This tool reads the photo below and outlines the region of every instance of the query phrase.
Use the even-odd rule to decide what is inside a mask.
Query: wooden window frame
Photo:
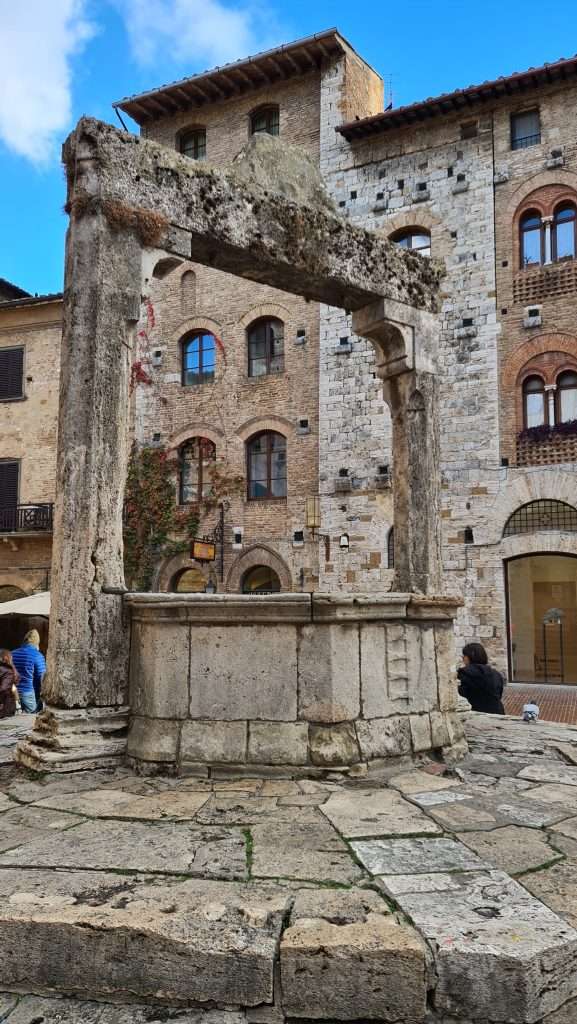
[[[0,360],[3,353],[21,353],[20,393],[7,395],[3,398],[0,391],[0,403],[8,402],[21,401],[25,398],[24,379],[25,381],[25,347],[22,345],[0,346]]]
[[[558,373],[556,378],[555,399],[555,424],[559,425],[565,422],[572,422],[567,420],[562,420],[561,415],[561,400],[562,392],[565,391],[573,390],[577,391],[577,384],[571,385],[565,385],[558,383],[564,375],[570,373],[577,374],[577,370],[565,368]]]
[[[575,259],[577,255],[577,208],[573,202],[566,201],[559,204],[553,214],[553,218],[551,234],[551,258],[553,262],[557,262]],[[571,208],[573,212],[573,255],[559,258],[557,254],[557,215],[565,209]],[[570,223],[568,220],[561,223]]]
[[[17,508],[20,503],[21,470],[21,459],[7,457],[5,458],[0,458],[0,467],[4,466],[13,465],[17,467],[17,474],[16,497],[14,504],[4,505],[2,503],[2,499],[0,496],[0,508]]]
[[[527,396],[530,394],[543,394],[543,423],[535,426],[547,426],[549,422],[548,406],[547,399],[547,393],[545,387],[545,382],[542,376],[536,372],[530,372],[524,379],[521,386],[522,392],[523,429],[533,429],[528,427],[527,402]],[[540,380],[542,385],[539,391],[535,390],[530,392],[526,390],[527,384],[533,380]]]
[[[278,104],[267,104],[257,108],[250,113],[249,124],[251,136],[257,134],[265,133],[277,137],[280,135],[280,108]],[[255,130],[254,124],[255,118],[266,116],[266,128]],[[274,120],[276,127],[276,131],[271,131],[271,126]]]
[[[246,443],[247,459],[247,500],[251,502],[257,501],[268,501],[285,502],[288,494],[288,461],[287,457],[288,449],[286,436],[277,431],[263,430],[249,438]],[[254,482],[252,469],[253,461],[253,454],[252,447],[255,442],[263,437],[267,437],[266,454],[267,459],[266,494],[255,496],[251,495],[251,488]],[[276,495],[272,493],[272,447],[271,440],[274,436],[284,439],[285,463],[285,474],[284,478],[285,490],[284,495]]]
[[[206,128],[201,126],[194,128],[184,129],[179,133],[178,140],[178,148],[180,153],[191,159],[202,161],[206,158]],[[186,153],[184,148],[186,140],[194,139],[194,154]],[[202,146],[198,147],[198,140],[202,138]],[[202,152],[196,152],[200,148]]]
[[[181,341],[181,385],[184,387],[199,387],[214,380],[216,373],[216,354],[217,348],[215,336],[211,331],[200,329],[184,337]],[[186,359],[188,347],[199,338],[199,362],[198,377],[207,379],[200,379],[196,382],[187,381],[186,376],[193,371],[187,369],[186,364]],[[212,368],[209,372],[203,369],[205,349],[203,339],[208,336],[213,339],[213,346],[211,350],[214,352],[214,359]]]
[[[280,319],[273,317],[263,317],[252,322],[247,329],[247,341],[248,377],[252,379],[256,379],[285,372],[284,325]],[[251,355],[251,346],[256,343],[256,339],[252,337],[253,333],[261,328],[265,328],[265,348],[266,372],[263,374],[255,374],[251,372],[252,366],[255,362],[262,358]],[[272,324],[280,325],[283,345],[282,354],[282,366],[278,369],[272,369],[271,365],[273,358],[272,350],[274,337]]]
[[[182,443],[179,448],[179,505],[192,505],[201,503],[203,499],[204,475],[204,466],[206,462],[212,461],[216,461],[216,445],[208,438],[201,436],[195,436]],[[186,449],[196,442],[198,442],[198,458],[194,461],[197,468],[197,494],[191,499],[184,499],[184,477],[185,455]],[[206,452],[203,456],[203,444],[206,445]]]

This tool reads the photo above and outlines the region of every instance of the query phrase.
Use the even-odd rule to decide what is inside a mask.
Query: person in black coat
[[[487,654],[483,646],[477,642],[465,645],[462,652],[464,665],[457,670],[459,681],[458,691],[460,695],[467,699],[474,711],[492,714],[505,714],[502,698],[504,687],[504,679],[498,671],[488,664]]]

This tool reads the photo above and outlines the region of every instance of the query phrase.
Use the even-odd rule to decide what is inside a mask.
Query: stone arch
[[[274,549],[262,544],[255,544],[242,553],[231,566],[226,579],[226,591],[230,593],[240,593],[242,579],[245,573],[250,569],[260,565],[265,565],[274,571],[280,579],[282,592],[292,592],[292,577],[288,565]]]
[[[551,352],[562,352],[570,359],[577,360],[577,339],[571,335],[562,333],[549,333],[539,335],[526,341],[515,350],[504,362],[501,369],[501,378],[503,387],[512,387],[516,385],[525,366],[536,357]]]
[[[13,601],[27,596],[25,592],[20,587],[2,582],[0,582],[0,604]]]
[[[554,499],[574,506],[576,489],[574,473],[565,470],[540,468],[527,469],[521,474],[516,473],[508,479],[502,490],[488,510],[484,528],[479,531],[479,544],[484,545],[495,545],[502,542],[502,535],[505,524],[513,513],[521,506],[536,500]],[[555,531],[551,531],[550,535],[553,539],[561,536]],[[525,535],[525,538],[538,535]],[[577,536],[574,545],[577,547]]]
[[[202,573],[208,581],[211,574],[210,565],[202,566],[190,559],[187,553],[180,553],[164,559],[157,565],[153,574],[152,583],[152,590],[158,592],[171,592],[171,588],[172,582],[177,575],[185,569],[194,568],[199,568]]]
[[[409,209],[405,209],[394,213],[376,229],[375,233],[389,238],[394,234],[405,229],[422,227],[431,234],[431,253],[433,257],[445,255],[449,247],[450,235],[443,221],[433,212],[423,204],[417,209],[413,206]]]
[[[35,592],[38,588],[38,584],[26,579],[18,572],[2,571],[0,574],[0,587],[9,587],[17,589],[21,591],[20,596],[24,597],[29,596]]]
[[[577,194],[577,173],[563,169],[557,169],[550,171],[543,171],[520,183],[513,192],[507,205],[504,220],[513,221],[516,213],[524,203],[527,198],[542,188],[549,186],[562,186]]]
[[[282,434],[287,437],[293,437],[294,433],[294,424],[284,416],[270,416],[263,417],[254,417],[247,421],[238,428],[236,432],[237,436],[244,442],[257,433],[268,431],[274,431]]]

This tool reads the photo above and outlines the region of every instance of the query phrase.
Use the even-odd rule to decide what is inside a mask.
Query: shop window
[[[263,432],[252,438],[247,444],[248,494],[249,500],[284,498],[287,493],[286,437],[276,432]]]
[[[264,133],[275,136],[279,136],[279,107],[275,105],[262,107],[255,111],[251,114],[250,123],[251,134]]]
[[[199,331],[184,339],[182,343],[182,386],[198,385],[210,382],[215,378],[216,352],[215,337],[211,333]]]
[[[195,437],[185,442],[179,449],[179,463],[180,467],[179,480],[179,504],[185,504],[199,502],[211,495],[213,487],[213,479],[212,468],[216,458],[216,449],[214,444],[210,439],[203,437]]]
[[[247,330],[248,350],[248,373],[249,377],[255,377],[282,372],[284,368],[284,326],[280,320],[271,318],[255,321]]]
[[[179,140],[179,149],[182,154],[192,159],[199,160],[204,160],[206,157],[206,130],[203,128],[198,128],[181,133]]]
[[[563,423],[577,421],[577,373],[571,371],[567,371],[560,374],[557,379],[557,423]]]
[[[525,504],[515,511],[508,520],[504,528],[503,537],[532,533],[538,531],[554,531],[577,532],[577,509],[567,503],[550,499],[542,499]]]
[[[546,400],[544,382],[539,376],[531,376],[524,381],[523,388],[524,424],[526,429],[540,426],[546,423]]]
[[[241,587],[243,594],[268,594],[279,593],[281,590],[281,585],[279,577],[272,569],[267,566],[255,566],[247,571],[243,577]]]
[[[533,110],[511,115],[511,148],[515,150],[526,148],[539,144],[541,141],[541,134],[539,110],[534,108]]]
[[[430,232],[422,228],[415,227],[396,232],[391,236],[391,240],[400,247],[416,251],[425,256],[431,256],[431,239]]]
[[[0,348],[0,401],[8,401],[23,398],[23,379],[24,349],[20,347],[12,347],[10,348]]]
[[[543,553],[512,559],[506,563],[508,619],[508,634],[511,681],[521,683],[577,684],[577,559],[560,553]]]
[[[573,204],[567,203],[558,207],[554,214],[552,232],[552,259],[561,260],[575,257],[576,249],[576,226],[577,222],[576,209]]]

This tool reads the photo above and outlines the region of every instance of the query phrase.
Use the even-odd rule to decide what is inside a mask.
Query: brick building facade
[[[573,127],[577,61],[571,60],[384,113],[381,81],[338,33],[331,31],[116,104],[139,122],[143,135],[218,165],[231,163],[253,133],[267,132],[305,149],[319,168],[338,209],[351,220],[445,263],[438,357],[441,376],[444,569],[447,589],[464,597],[457,640],[481,639],[494,659],[515,679],[577,683],[577,490],[575,472],[577,446],[577,265],[576,261],[577,149]],[[162,447],[176,458],[176,499],[183,507],[198,504],[201,534],[211,534],[224,517],[223,563],[195,563],[185,551],[159,560],[153,584],[160,589],[260,590],[376,591],[391,588],[394,556],[390,420],[374,370],[371,344],[353,334],[346,314],[194,264],[183,264],[150,282],[150,301],[143,308],[136,362],[143,371],[134,388],[135,436],[139,444]],[[222,486],[213,503],[204,501],[217,466]]]

